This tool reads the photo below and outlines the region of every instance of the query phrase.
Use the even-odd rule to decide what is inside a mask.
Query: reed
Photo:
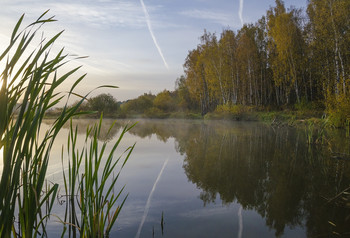
[[[72,107],[68,107],[68,99],[74,94],[73,89],[84,79],[85,75],[78,77],[74,80],[71,88],[67,93],[59,92],[58,87],[75,73],[80,67],[75,68],[65,73],[58,74],[58,70],[69,61],[68,56],[61,48],[56,55],[51,52],[55,42],[63,32],[60,32],[47,40],[40,35],[39,43],[34,50],[30,50],[41,28],[45,24],[55,21],[54,17],[47,17],[48,10],[35,21],[20,31],[24,16],[22,15],[13,30],[9,44],[0,55],[0,64],[4,66],[4,70],[0,74],[0,149],[3,155],[3,170],[1,171],[0,190],[0,237],[28,237],[47,236],[46,224],[50,216],[56,195],[58,191],[58,184],[53,184],[45,187],[45,178],[50,156],[50,151],[57,135],[65,123],[74,116],[91,112],[77,112],[78,108],[87,96],[81,98],[79,102]],[[45,131],[43,138],[39,138],[41,124],[46,112],[64,100],[66,101],[62,111],[53,122],[49,130]]]
[[[84,146],[79,150],[77,144],[77,128],[74,129],[71,124],[68,142],[68,174],[64,174],[65,191],[67,196],[65,219],[64,224],[68,224],[68,237],[108,237],[109,234],[123,206],[127,196],[124,197],[119,205],[115,204],[121,195],[124,188],[120,189],[116,195],[114,192],[114,188],[119,177],[121,171],[134,148],[134,145],[127,148],[122,155],[115,159],[114,155],[123,137],[134,125],[126,125],[123,129],[118,139],[114,142],[110,151],[106,154],[108,142],[103,142],[101,146],[99,140],[102,122],[101,116],[99,123],[87,129]],[[114,173],[119,162],[121,164],[116,175]],[[108,133],[113,129],[113,123]],[[62,162],[64,161],[62,156]]]
[[[307,121],[307,125],[305,128],[305,132],[307,140],[307,143],[309,146],[314,144],[321,145],[329,145],[329,142],[327,138],[327,134],[326,131],[329,126],[329,123],[327,119],[325,119],[320,123],[316,124],[314,121],[310,120]]]

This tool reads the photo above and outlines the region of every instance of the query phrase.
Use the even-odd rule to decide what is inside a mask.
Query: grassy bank
[[[158,110],[148,111],[144,113],[136,113],[132,112],[128,113],[117,113],[107,114],[104,118],[119,118],[126,119],[124,118],[136,119],[140,118],[155,119],[187,119],[210,120],[220,120],[243,121],[258,121],[274,125],[287,126],[300,126],[307,125],[310,123],[317,124],[321,124],[327,119],[327,115],[322,111],[312,111],[284,109],[285,110],[268,110],[260,108],[246,107],[240,106],[241,110],[229,111],[215,110],[214,112],[210,112],[203,116],[198,112],[165,112]],[[99,118],[100,113],[96,112],[96,113],[84,115],[79,115],[78,118]],[[51,112],[46,115],[46,118],[56,118],[58,114],[58,111],[54,112]]]
[[[203,117],[206,119],[226,120],[241,121],[258,121],[266,123],[273,125],[286,126],[302,126],[306,125],[310,123],[320,124],[326,119],[322,117],[324,114],[322,111],[318,112],[310,112],[290,110],[275,110],[271,111],[250,109],[250,110],[235,112],[217,112],[209,113]]]

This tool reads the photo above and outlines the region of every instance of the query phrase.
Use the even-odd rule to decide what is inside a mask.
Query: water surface
[[[327,199],[332,198],[350,185],[350,170],[349,162],[332,158],[330,152],[349,153],[349,139],[340,131],[330,132],[332,137],[322,144],[318,143],[308,144],[306,131],[293,128],[275,128],[258,123],[213,121],[149,120],[140,120],[138,124],[125,136],[118,155],[128,146],[136,142],[136,147],[121,174],[116,191],[126,184],[124,195],[129,194],[111,237],[277,237],[329,237],[334,232],[344,233],[350,231],[349,210],[344,208],[341,203],[327,203]],[[68,128],[65,128],[58,139],[52,154],[48,176],[49,180],[62,183],[61,146],[66,144]],[[100,136],[102,141],[115,141],[119,135],[121,127],[127,121],[119,121],[109,137]],[[92,124],[93,120],[76,120],[82,134],[85,127]],[[61,225],[53,222],[50,229],[52,234],[59,234]],[[59,215],[64,215],[64,205],[55,205],[54,212]],[[106,132],[113,121],[106,119],[103,124]],[[160,224],[163,216],[163,230]]]

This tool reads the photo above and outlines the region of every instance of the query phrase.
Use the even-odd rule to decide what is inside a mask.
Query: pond
[[[343,233],[350,232],[350,212],[341,202],[327,202],[350,185],[350,162],[333,158],[331,152],[349,153],[349,140],[343,131],[329,131],[327,137],[323,137],[324,132],[314,133],[310,144],[308,130],[283,127],[272,127],[261,123],[189,120],[139,120],[137,125],[124,137],[118,156],[130,145],[136,143],[135,149],[121,173],[116,191],[126,184],[124,195],[128,197],[110,237],[292,237],[329,237],[335,232]],[[61,158],[62,144],[66,147],[68,127],[61,132],[53,149],[47,179],[62,184],[62,167]],[[114,141],[119,136],[121,128],[128,121],[120,119],[109,137],[101,136],[101,140]],[[81,133],[85,133],[85,127],[92,124],[94,120],[80,119],[75,121]],[[62,225],[54,221],[49,225],[52,236],[60,234]],[[64,205],[59,205],[59,200],[53,212],[61,217],[64,213]],[[107,131],[113,120],[104,120],[104,130]]]

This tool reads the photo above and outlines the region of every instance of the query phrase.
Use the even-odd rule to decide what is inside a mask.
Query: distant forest
[[[223,30],[219,37],[216,33],[211,33],[205,30],[197,47],[189,51],[184,63],[184,75],[176,79],[176,86],[173,92],[165,90],[157,95],[146,93],[137,98],[123,103],[119,108],[119,113],[127,116],[131,114],[142,114],[149,117],[162,115],[166,113],[183,112],[199,113],[203,116],[208,113],[220,111],[235,111],[237,107],[253,108],[266,111],[290,108],[298,110],[305,108],[324,112],[337,126],[343,126],[350,123],[350,0],[309,0],[305,10],[292,7],[286,9],[283,1],[276,0],[274,5],[256,23],[246,24],[236,32],[230,29]]]
[[[200,38],[200,43],[197,48],[190,51],[185,61],[184,66],[185,75],[177,81],[177,89],[184,99],[189,96],[192,107],[200,107],[202,115],[215,109],[218,105],[231,104],[236,104],[262,106],[273,105],[277,106],[316,101],[320,102],[330,110],[349,104],[350,36],[350,0],[310,0],[305,11],[292,7],[287,10],[282,0],[276,0],[276,6],[270,8],[265,15],[254,24],[246,24],[236,32],[229,29],[223,31],[220,37],[206,31]]]

